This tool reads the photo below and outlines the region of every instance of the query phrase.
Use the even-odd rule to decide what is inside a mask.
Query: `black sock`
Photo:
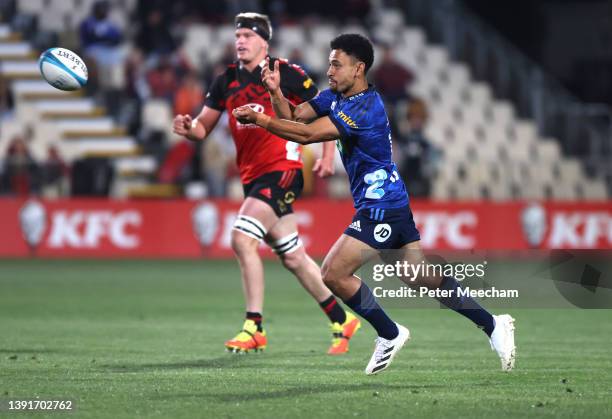
[[[453,277],[444,277],[439,289],[452,291],[449,297],[437,298],[438,301],[447,307],[466,317],[476,324],[480,328],[490,337],[495,326],[495,322],[493,316],[472,298],[468,296],[458,296],[458,292],[461,288],[458,282]]]
[[[399,333],[397,326],[388,316],[376,301],[375,297],[365,283],[361,282],[361,286],[355,295],[344,301],[346,305],[370,323],[375,329],[380,337],[390,340],[396,338]]]
[[[342,325],[346,320],[346,313],[338,303],[334,296],[332,294],[330,297],[323,301],[318,304],[326,314],[332,323],[338,323]]]
[[[246,319],[254,321],[257,326],[257,330],[260,332],[264,331],[263,330],[262,325],[262,314],[257,312],[246,312]]]

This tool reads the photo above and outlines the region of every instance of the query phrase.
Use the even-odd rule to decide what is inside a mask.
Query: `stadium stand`
[[[435,200],[462,199],[506,200],[513,199],[604,199],[609,197],[604,179],[587,176],[580,161],[563,153],[558,140],[541,136],[533,120],[518,117],[514,103],[497,99],[489,83],[474,80],[470,66],[452,60],[445,46],[429,44],[423,28],[405,25],[401,11],[390,9],[376,9],[376,24],[369,30],[353,24],[342,27],[342,31],[360,32],[369,35],[380,45],[391,45],[397,61],[416,74],[410,95],[422,98],[428,106],[431,117],[425,134],[442,154],[432,186],[431,198]],[[0,136],[0,155],[4,155],[11,138],[28,126],[34,128],[29,148],[36,159],[43,159],[50,145],[56,146],[67,163],[89,156],[111,158],[117,171],[112,190],[113,196],[131,196],[130,187],[138,188],[134,195],[143,196],[149,187],[153,196],[176,196],[178,189],[154,186],[159,157],[145,147],[136,135],[154,132],[161,133],[166,145],[181,141],[171,134],[172,104],[165,99],[146,99],[139,112],[140,123],[136,132],[129,132],[97,97],[86,96],[84,91],[69,93],[58,91],[39,79],[36,61],[38,52],[32,42],[25,40],[5,23],[0,28],[0,75],[9,80],[14,103],[14,111],[3,118]],[[272,53],[285,57],[295,48],[301,48],[305,62],[316,78],[324,81],[329,41],[338,31],[331,23],[317,23],[312,25],[283,24],[275,33]],[[233,42],[234,26],[193,23],[184,28],[180,52],[199,74],[207,74],[222,57],[227,45]],[[93,0],[18,0],[17,13],[38,18],[39,30],[58,33],[76,29],[92,7]],[[111,17],[121,28],[126,28],[128,18],[136,6],[136,1],[114,1]],[[407,128],[401,117],[408,106],[408,99],[399,102],[394,113],[400,134],[405,134]],[[135,47],[129,38],[123,47],[129,56]],[[331,185],[331,195],[342,195],[342,190]],[[379,66],[381,48],[377,46],[377,59],[373,67]]]

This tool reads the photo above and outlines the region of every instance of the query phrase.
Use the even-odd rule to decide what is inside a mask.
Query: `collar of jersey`
[[[255,69],[251,72],[248,71],[238,59],[238,68],[241,70],[251,74],[255,73]],[[266,57],[267,58],[273,59],[269,56],[267,56],[258,64],[258,68],[263,69],[264,66],[266,61]]]
[[[368,85],[367,89],[364,90],[356,93],[352,95],[345,97],[344,97],[339,93],[340,98],[344,100],[347,100],[358,95],[365,93],[373,89],[374,87],[372,84],[368,83]]]

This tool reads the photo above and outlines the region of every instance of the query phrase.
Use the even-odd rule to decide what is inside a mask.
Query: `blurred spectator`
[[[120,29],[111,21],[108,18],[110,11],[110,3],[105,0],[100,0],[93,4],[91,15],[84,20],[80,26],[80,40],[85,56],[93,60],[94,66],[90,66],[90,80],[99,82],[102,87],[107,87],[112,84],[113,76],[113,70],[122,66],[124,59],[120,46],[122,39],[122,35]]]
[[[218,62],[218,64],[224,67],[236,61],[236,53],[234,43],[227,43],[224,48],[223,54]]]
[[[185,139],[178,142],[171,147],[164,159],[158,171],[158,181],[161,183],[179,183],[183,184],[193,178],[191,163],[196,151],[196,145],[193,143]]]
[[[407,186],[409,192],[411,196],[420,197],[429,197],[431,188],[431,177],[433,174],[433,166],[436,160],[437,150],[432,146],[430,141],[425,137],[424,130],[428,117],[428,111],[424,102],[419,99],[414,99],[408,107],[407,116],[409,124],[409,132],[404,136],[399,136],[396,144],[399,150],[398,159],[400,174]]]
[[[313,76],[317,74],[306,64],[301,48],[293,48],[289,55],[288,61],[293,64],[300,66],[303,70],[313,78],[315,82],[317,81],[315,76]]]
[[[196,72],[190,72],[185,77],[182,82],[180,87],[176,93],[174,101],[174,114],[182,114],[197,115],[200,111],[200,109],[204,100],[204,90]]]
[[[44,189],[44,195],[47,197],[57,197],[67,194],[67,182],[71,171],[60,155],[58,149],[54,146],[50,146],[47,151],[47,157],[42,166],[42,182]]]
[[[239,176],[238,170],[235,160],[236,154],[236,150],[229,125],[227,121],[228,117],[226,112],[221,117],[216,129],[212,132],[210,136],[202,145],[200,152],[200,170],[208,188],[209,197],[220,197],[225,196],[228,190],[228,184],[231,179]]]
[[[39,168],[37,164],[30,154],[25,139],[18,136],[12,139],[7,151],[3,167],[3,171],[0,177],[0,190],[4,193],[19,196],[27,196],[34,193],[38,193],[40,184],[39,185],[40,175]]]
[[[0,0],[0,21],[10,22],[14,16],[16,12],[16,0]]]
[[[136,36],[136,45],[143,50],[146,55],[166,55],[172,53],[176,48],[178,44],[170,30],[170,22],[165,19],[164,14],[160,8],[154,8],[149,11],[141,25]]]
[[[72,169],[71,188],[71,196],[92,196],[105,197],[109,195],[114,176],[114,165],[112,159],[106,158],[90,157],[86,157],[74,161]]]
[[[149,85],[151,96],[155,98],[162,98],[172,102],[173,100],[174,94],[178,87],[178,81],[176,73],[168,56],[164,56],[159,61],[157,67],[150,71],[147,76],[147,81]]]
[[[260,0],[225,0],[226,7],[226,11],[225,9],[227,19],[233,19],[237,14],[245,12],[263,12]]]
[[[126,90],[125,90],[128,95],[133,98],[144,99],[150,96],[149,89],[146,78],[146,72],[145,57],[142,50],[138,48],[133,48],[127,58],[125,66]]]
[[[216,62],[211,65],[208,65],[204,72],[204,79],[207,85],[211,85],[215,77],[221,73],[226,70],[227,65],[231,64],[237,60],[234,43],[227,43],[224,48],[223,53],[220,59]]]
[[[389,46],[385,46],[383,52],[382,60],[380,64],[375,70],[373,76],[373,80],[375,85],[386,101],[394,105],[400,100],[409,98],[408,89],[414,78],[413,73],[396,60],[393,56],[393,49]]]
[[[0,77],[0,120],[7,113],[13,109],[13,97],[11,91],[9,87],[9,83],[8,79],[4,77]]]

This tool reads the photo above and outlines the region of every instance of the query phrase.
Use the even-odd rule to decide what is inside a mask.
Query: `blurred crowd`
[[[78,25],[78,51],[85,58],[90,70],[87,95],[94,97],[127,132],[136,138],[145,153],[155,156],[159,168],[151,182],[184,185],[195,182],[205,183],[208,196],[226,196],[229,192],[229,181],[237,178],[233,145],[226,120],[222,119],[208,141],[196,144],[171,137],[165,129],[153,129],[142,120],[144,105],[153,101],[161,101],[167,104],[174,114],[197,114],[201,109],[206,92],[213,78],[235,59],[234,44],[227,44],[219,62],[203,65],[194,65],[182,49],[182,27],[192,22],[230,24],[237,13],[247,10],[268,13],[276,26],[307,21],[311,9],[332,18],[352,19],[366,27],[372,7],[368,0],[316,1],[306,4],[288,1],[237,0],[222,2],[209,2],[194,0],[175,0],[170,3],[153,0],[142,0],[138,2],[129,31],[123,31],[110,19],[112,4],[103,0],[94,4],[90,15]],[[428,197],[438,153],[425,136],[428,113],[425,102],[411,96],[410,87],[416,77],[411,70],[393,58],[393,45],[383,45],[381,63],[370,73],[370,79],[384,98],[392,124],[395,142],[394,157],[413,197]],[[24,137],[14,138],[6,154],[0,162],[0,193],[15,195],[39,194],[46,191],[47,195],[87,194],[88,189],[79,185],[71,174],[81,173],[79,167],[69,167],[55,149],[50,149],[45,161],[35,161],[28,151],[27,132]],[[307,192],[317,195],[334,194],[334,189],[307,174]],[[0,112],[8,111],[13,104],[6,82],[0,82]],[[302,50],[295,48],[288,58],[309,72],[308,62],[303,59]],[[112,180],[112,164],[96,162],[98,172]],[[310,73],[321,89],[326,88],[326,75]],[[92,193],[108,193],[109,188],[101,188]],[[307,154],[304,160],[313,160]],[[345,175],[339,170],[338,178]],[[84,176],[78,175],[81,184]]]

